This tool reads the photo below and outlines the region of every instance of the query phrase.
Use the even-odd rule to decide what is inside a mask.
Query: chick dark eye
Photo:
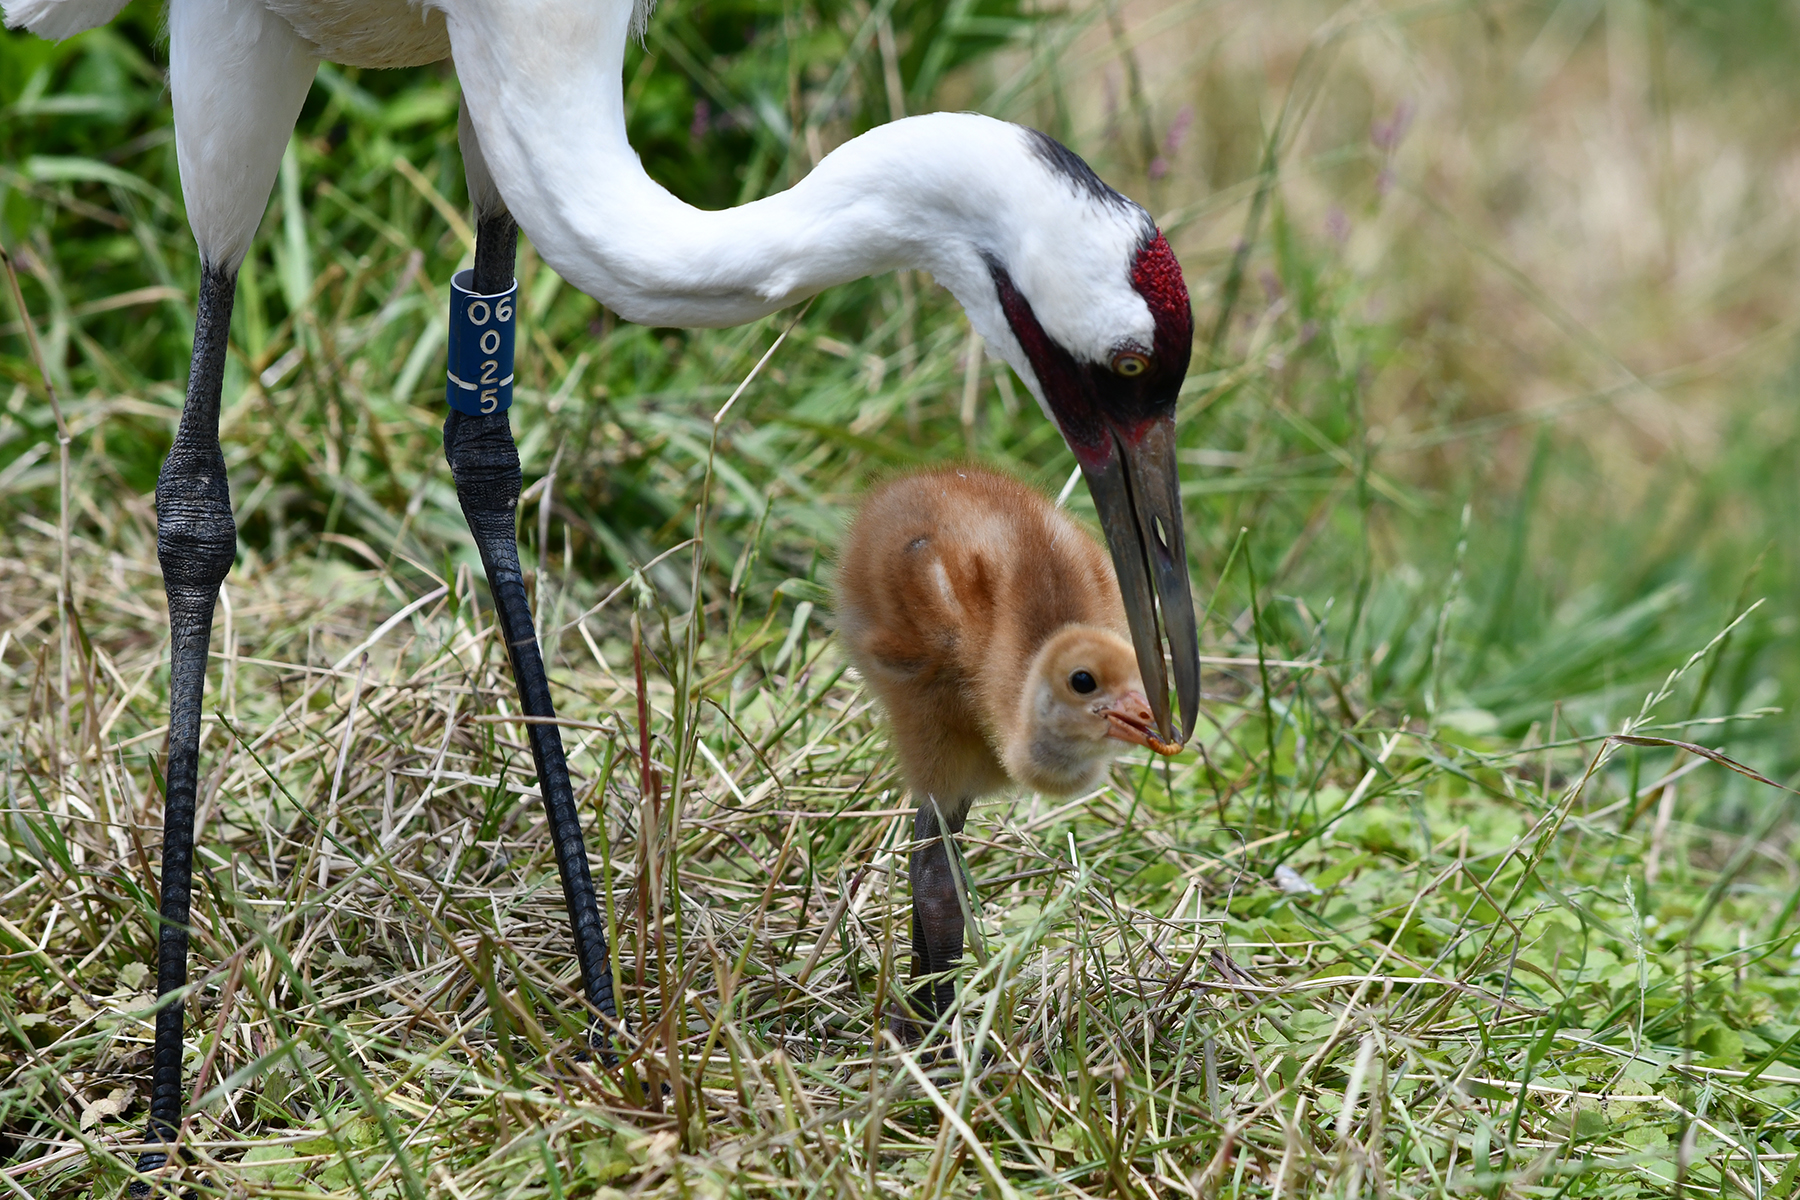
[[[1087,670],[1077,670],[1069,676],[1069,686],[1078,694],[1088,694],[1094,692],[1097,688],[1097,683],[1093,676]]]
[[[1145,355],[1131,351],[1122,351],[1112,357],[1111,368],[1116,374],[1126,378],[1133,378],[1141,375],[1149,369],[1149,360]]]

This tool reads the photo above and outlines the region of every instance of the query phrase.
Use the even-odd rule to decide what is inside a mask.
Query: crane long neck
[[[648,177],[626,137],[621,75],[631,13],[629,0],[583,5],[547,0],[447,0],[446,10],[457,69],[488,167],[508,206],[545,260],[569,281],[630,320],[657,325],[722,326],[752,320],[837,283],[904,266],[928,268],[980,318],[981,245],[994,224],[981,198],[965,195],[968,170],[1000,143],[1021,144],[1016,126],[959,113],[894,123],[844,145],[789,191],[726,211],[701,211],[677,199]],[[962,122],[956,138],[943,137],[946,122]]]

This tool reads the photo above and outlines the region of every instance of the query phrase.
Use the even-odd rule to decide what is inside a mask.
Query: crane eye
[[[1143,354],[1133,351],[1121,351],[1112,358],[1111,369],[1121,377],[1134,378],[1143,374],[1149,369],[1149,359]]]
[[[1085,670],[1078,670],[1069,675],[1069,685],[1076,693],[1085,695],[1094,692],[1097,688],[1097,682],[1091,673]]]

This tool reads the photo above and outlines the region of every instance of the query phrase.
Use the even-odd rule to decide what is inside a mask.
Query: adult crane
[[[158,550],[171,615],[171,664],[156,1023],[148,1140],[171,1143],[179,1127],[183,1013],[201,704],[215,597],[235,557],[235,531],[218,431],[222,377],[238,268],[265,210],[277,168],[320,61],[379,69],[453,59],[464,96],[458,132],[478,231],[473,271],[454,280],[445,451],[491,589],[526,715],[554,715],[521,576],[513,523],[522,472],[508,417],[510,349],[496,333],[512,281],[517,229],[524,228],[547,265],[627,320],[663,326],[724,327],[758,318],[841,282],[897,268],[924,268],[959,299],[974,327],[1017,372],[1069,443],[1091,490],[1121,586],[1135,653],[1160,737],[1173,740],[1165,634],[1185,739],[1198,713],[1198,647],[1187,573],[1175,449],[1174,406],[1190,357],[1193,319],[1179,265],[1148,213],[1101,182],[1082,160],[1046,135],[974,114],[938,114],[895,121],[841,145],[791,190],[726,211],[697,211],[649,179],[627,141],[621,73],[627,38],[648,19],[650,0],[169,0],[170,81],[183,197],[202,260],[192,361],[179,425],[157,484]],[[587,998],[603,1014],[615,1012],[607,951],[558,729],[545,720],[528,726]],[[7,25],[62,39],[111,20],[125,0],[3,0]]]

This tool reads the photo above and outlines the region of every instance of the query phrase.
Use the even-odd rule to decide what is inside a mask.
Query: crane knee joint
[[[236,529],[231,507],[224,458],[217,448],[189,453],[179,442],[166,460],[156,488],[158,556],[172,603],[193,596],[210,606],[233,563],[236,550]]]

